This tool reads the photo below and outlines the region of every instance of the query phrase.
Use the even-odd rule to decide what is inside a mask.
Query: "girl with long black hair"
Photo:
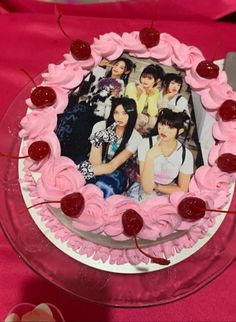
[[[137,118],[136,104],[134,100],[124,97],[122,98],[118,98],[113,100],[111,111],[108,119],[97,123],[94,125],[90,139],[92,145],[90,153],[89,162],[86,162],[79,165],[79,170],[85,175],[86,179],[90,179],[89,182],[95,183],[103,192],[105,198],[114,194],[121,194],[126,190],[130,180],[129,176],[127,175],[128,171],[127,163],[135,154],[142,139],[141,135],[134,129]]]

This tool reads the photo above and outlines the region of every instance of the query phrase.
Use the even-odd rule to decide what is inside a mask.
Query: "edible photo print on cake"
[[[173,66],[167,66],[150,59],[141,59],[132,57],[127,54],[123,55],[114,61],[103,59],[84,79],[80,86],[72,90],[69,95],[69,102],[63,114],[59,114],[56,131],[61,147],[61,154],[73,160],[85,178],[87,183],[95,184],[102,190],[105,198],[115,194],[121,194],[135,200],[141,201],[147,198],[168,195],[179,190],[187,191],[190,180],[197,168],[203,164],[203,160],[199,142],[191,90],[184,80],[185,72]]]

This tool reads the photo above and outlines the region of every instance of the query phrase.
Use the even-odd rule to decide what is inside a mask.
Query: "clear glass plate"
[[[167,303],[180,299],[191,294],[210,282],[225,270],[235,258],[236,252],[236,216],[228,214],[219,229],[206,245],[186,260],[160,271],[131,275],[111,273],[95,269],[79,262],[66,255],[56,247],[45,237],[34,223],[25,206],[18,183],[18,162],[1,156],[0,161],[0,178],[2,209],[0,218],[2,227],[10,243],[28,266],[40,275],[58,287],[82,299],[102,304],[119,307],[142,307]],[[28,98],[32,84],[30,83],[22,90],[9,107],[0,124],[0,151],[13,155],[18,155],[21,141],[17,136],[19,129],[19,121],[25,115],[27,107],[24,100]],[[233,200],[231,207],[236,204]]]

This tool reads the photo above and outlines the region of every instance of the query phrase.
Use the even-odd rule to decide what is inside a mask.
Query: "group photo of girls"
[[[105,59],[87,75],[81,85],[69,93],[69,102],[63,114],[58,115],[57,127],[55,131],[61,146],[61,154],[70,158],[74,161],[78,169],[83,175],[87,183],[93,183],[101,189],[105,198],[115,194],[123,194],[133,199],[141,201],[147,198],[170,194],[176,191],[187,191],[191,177],[199,166],[203,163],[199,145],[190,88],[184,81],[184,72],[172,66],[163,65],[150,59],[138,59],[125,54],[113,62]]]

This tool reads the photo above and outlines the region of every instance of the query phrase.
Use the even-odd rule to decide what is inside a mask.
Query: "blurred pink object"
[[[62,314],[58,308],[52,304],[48,303],[42,303],[36,306],[36,305],[29,303],[19,303],[11,309],[6,318],[4,322],[30,322],[30,321],[34,322],[38,321],[51,322],[65,322],[64,318]]]

